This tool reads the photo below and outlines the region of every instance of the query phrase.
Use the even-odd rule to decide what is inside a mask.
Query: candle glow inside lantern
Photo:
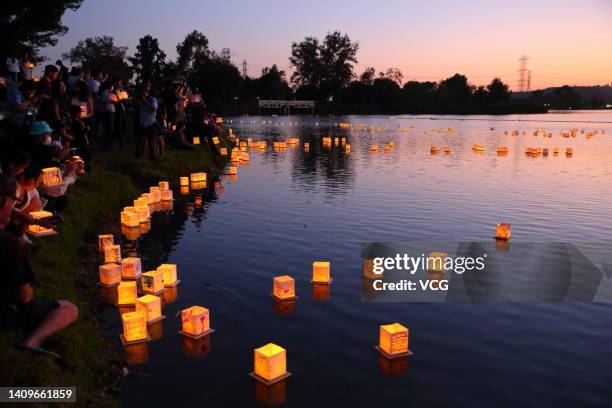
[[[146,318],[145,314],[142,312],[136,311],[122,314],[123,332],[121,339],[124,344],[140,342],[149,340],[149,336],[147,331]]]
[[[169,182],[167,181],[160,181],[158,184],[158,186],[161,191],[165,191],[170,189]]]
[[[496,228],[496,234],[495,238],[501,240],[507,240],[511,238],[511,224],[499,223]]]
[[[375,348],[387,358],[393,358],[402,357],[413,353],[409,350],[409,329],[398,323],[393,323],[386,325],[381,325],[379,331],[379,345]]]
[[[150,215],[150,210],[148,204],[147,206],[143,206],[133,207],[135,208],[134,212],[135,212],[138,218],[139,223],[145,223],[149,221]]]
[[[237,173],[237,167],[235,166],[232,166],[228,167],[228,174],[231,175],[236,175]]]
[[[445,264],[445,260],[448,256],[448,254],[443,252],[431,252],[427,258],[427,270],[437,272],[446,272]]]
[[[291,277],[287,275],[279,276],[273,278],[273,297],[278,300],[282,301],[287,300],[292,300],[296,298],[295,289],[295,280]]]
[[[107,263],[99,266],[99,284],[104,287],[113,287],[119,285],[121,282],[121,266],[115,263]]]
[[[155,186],[151,187],[150,186],[149,192],[150,196],[149,199],[149,203],[152,204],[157,203],[161,201],[161,191],[159,187]]]
[[[173,199],[173,191],[168,189],[169,190],[165,190],[161,191],[161,200],[164,202],[172,201]]]
[[[154,294],[156,295],[160,293],[164,290],[163,277],[163,273],[158,270],[154,270],[142,274],[142,288],[145,293]]]
[[[34,224],[30,224],[27,231],[31,236],[39,237],[56,234],[56,231],[52,228],[48,228],[38,225]],[[53,213],[46,211],[34,211],[29,213],[30,217],[36,220],[52,217]]]
[[[251,374],[252,377],[266,384],[270,385],[286,378],[292,375],[287,371],[286,362],[286,351],[284,348],[273,343],[269,343],[254,350],[254,370]]]
[[[177,264],[162,264],[156,269],[162,273],[162,280],[165,287],[175,287],[181,281],[177,279]]]
[[[114,236],[111,234],[100,234],[102,235],[98,235],[98,251],[103,252],[105,247],[109,245],[113,245],[114,243]]]
[[[44,168],[42,176],[42,182],[44,186],[49,187],[56,186],[62,184],[63,182],[62,176],[60,168],[56,167],[52,167],[48,168]]]
[[[136,301],[137,295],[137,288],[136,281],[122,281],[117,288],[117,305],[121,306],[126,305],[134,305]]]
[[[195,338],[201,338],[214,331],[214,330],[210,328],[210,318],[208,309],[200,306],[194,306],[184,309],[181,313],[181,325],[182,329],[179,333],[188,337]]]
[[[198,136],[194,136],[193,139],[193,144],[196,145],[200,145],[200,137]]]
[[[188,187],[189,185],[189,177],[180,177],[180,186],[184,186]]]
[[[134,257],[129,257],[121,260],[121,275],[122,279],[133,280],[138,279],[141,274],[141,262],[140,258]]]
[[[214,138],[213,136],[213,142],[216,146],[217,145],[220,143],[219,138],[215,136]]]
[[[373,143],[370,147],[370,151],[375,152],[379,151],[378,150],[378,145],[374,144]]]
[[[151,324],[157,322],[161,320],[165,317],[161,313],[161,299],[157,296],[148,294],[141,297],[137,298],[136,303],[136,311],[144,313],[146,320],[147,324]]]
[[[121,224],[127,227],[138,227],[140,223],[140,219],[139,214],[135,212],[133,207],[125,207],[123,212],[121,212],[120,216],[121,220]]]
[[[110,245],[106,245],[104,248],[104,262],[107,263],[120,263],[121,261],[121,250],[120,245],[117,245],[114,244]]]
[[[314,261],[312,267],[312,278],[311,283],[318,284],[327,284],[327,285],[331,284],[332,280],[330,276],[330,261]]]
[[[223,156],[227,156],[228,152],[227,154],[227,148],[221,148],[220,151],[220,155]]]
[[[195,183],[200,182],[205,182],[206,180],[206,173],[204,172],[200,172],[198,173],[192,173],[190,176],[190,178],[191,182]]]

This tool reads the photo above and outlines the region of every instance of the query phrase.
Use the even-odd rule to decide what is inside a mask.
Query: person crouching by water
[[[17,346],[19,349],[39,354],[45,354],[60,358],[58,354],[43,348],[42,343],[51,335],[67,327],[78,318],[78,309],[74,304],[66,300],[52,300],[36,298],[32,286],[35,281],[34,272],[31,265],[28,247],[17,236],[5,231],[15,203],[16,197],[17,182],[14,177],[4,174],[0,174],[0,258],[2,265],[2,279],[0,279],[0,303],[3,325],[7,323],[10,316],[14,316],[27,334]]]

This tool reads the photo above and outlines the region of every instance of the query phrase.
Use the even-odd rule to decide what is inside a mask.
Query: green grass
[[[121,375],[122,357],[109,340],[102,337],[99,332],[95,313],[102,304],[96,284],[97,280],[96,237],[105,227],[118,224],[118,215],[121,208],[131,203],[147,186],[162,180],[168,180],[198,170],[218,171],[226,162],[221,159],[214,160],[207,146],[190,151],[167,150],[163,158],[155,161],[133,158],[130,147],[108,153],[95,153],[93,171],[80,177],[76,184],[69,189],[67,209],[61,214],[65,221],[58,227],[58,235],[36,239],[32,250],[33,264],[37,279],[34,289],[36,297],[63,299],[70,300],[78,306],[80,313],[78,321],[67,329],[49,338],[49,347],[61,354],[70,368],[62,368],[49,357],[32,355],[16,350],[13,346],[23,335],[18,331],[0,331],[0,386],[77,386],[78,406],[118,406],[118,381]]]

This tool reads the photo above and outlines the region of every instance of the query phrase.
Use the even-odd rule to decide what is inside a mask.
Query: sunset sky
[[[432,0],[425,2],[393,0],[276,1],[270,0],[247,1],[229,0],[206,1],[202,0],[85,0],[81,8],[64,16],[64,23],[71,30],[59,40],[57,47],[42,50],[42,54],[54,60],[85,37],[112,35],[117,45],[129,46],[128,54],[132,54],[140,37],[150,34],[159,39],[161,46],[172,59],[176,57],[176,44],[195,28],[208,36],[212,49],[230,48],[233,62],[241,68],[243,59],[247,60],[249,76],[257,76],[263,67],[275,64],[289,72],[290,43],[311,35],[322,37],[329,31],[340,30],[360,43],[356,72],[360,73],[364,67],[373,66],[379,71],[395,66],[404,73],[405,80],[439,80],[458,72],[467,75],[471,83],[478,85],[488,83],[495,75],[516,88],[518,59],[523,54],[529,57],[528,67],[532,72],[532,89],[568,84],[573,85],[612,84],[612,0],[542,0],[538,1]]]

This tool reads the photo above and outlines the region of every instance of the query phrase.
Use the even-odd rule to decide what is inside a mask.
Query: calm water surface
[[[239,168],[237,179],[223,178],[219,187],[178,195],[172,212],[155,214],[151,231],[138,242],[145,269],[151,269],[163,262],[177,263],[181,280],[175,299],[163,306],[167,319],[155,328],[157,340],[125,352],[134,364],[123,382],[122,403],[126,406],[262,406],[284,402],[285,406],[357,407],[378,406],[612,406],[612,306],[604,303],[421,304],[361,302],[360,243],[366,241],[419,241],[442,242],[490,240],[497,222],[512,223],[514,241],[611,241],[612,195],[612,113],[586,113],[464,118],[409,116],[314,118],[303,117],[228,118],[226,125],[242,138],[281,140],[291,136],[310,143],[310,153],[298,147],[280,151],[250,152],[251,162]],[[273,388],[260,387],[251,378],[253,349],[272,341],[287,349],[289,379]],[[373,348],[378,339],[378,325],[398,321],[410,327],[411,358],[389,365]],[[204,343],[188,342],[178,335],[179,321],[175,316],[182,308],[198,304],[209,308],[215,333]],[[298,302],[280,307],[270,298],[273,275],[291,274],[296,280]],[[314,290],[309,282],[312,260],[331,260],[334,280],[329,292]],[[353,149],[350,154],[320,145],[321,136],[346,136]],[[104,314],[104,332],[115,337],[120,331],[118,312],[110,306]],[[523,152],[527,146],[561,148],[560,156],[529,158]],[[572,128],[608,131],[588,139],[581,132],[574,138],[564,138],[558,133]],[[430,144],[451,148],[452,154],[430,155]],[[497,157],[495,146],[509,146],[509,155]],[[546,129],[553,137],[532,136],[535,129]],[[395,140],[395,150],[383,152],[382,144]],[[481,155],[470,150],[475,142],[486,147]],[[351,131],[333,126],[339,122],[354,123]],[[373,142],[382,148],[376,155],[368,150]],[[573,158],[565,157],[565,147],[573,147]],[[520,136],[503,135],[505,131],[520,130]]]

